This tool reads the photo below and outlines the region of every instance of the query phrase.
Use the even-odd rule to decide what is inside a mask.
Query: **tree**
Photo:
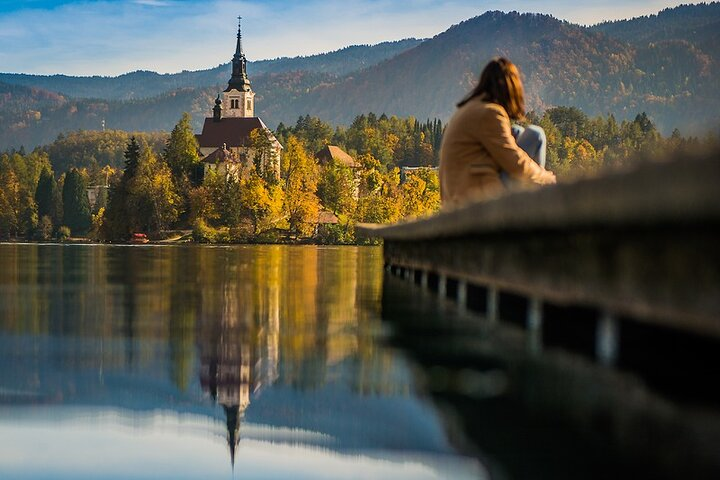
[[[430,214],[439,210],[440,204],[439,179],[435,170],[428,168],[423,168],[415,171],[409,175],[406,181],[400,186],[401,206],[401,214],[403,217],[412,216],[418,216]]]
[[[62,213],[62,199],[54,175],[50,169],[44,169],[40,176],[35,194],[35,201],[37,205],[37,213],[40,218],[48,217],[53,226],[59,226],[63,218]]]
[[[244,217],[249,219],[252,226],[252,235],[256,236],[264,231],[273,227],[280,219],[282,212],[283,201],[282,190],[276,185],[267,185],[263,179],[256,172],[252,171],[242,183],[240,194],[241,206]]]
[[[110,185],[107,204],[103,217],[102,225],[99,232],[101,237],[110,240],[126,240],[132,231],[133,227],[130,220],[130,212],[127,207],[127,201],[129,186],[136,174],[140,160],[141,148],[135,136],[131,136],[123,155],[124,159],[124,168],[121,178],[116,180]]]
[[[84,235],[89,229],[91,225],[91,214],[87,191],[87,184],[85,179],[81,173],[77,168],[72,168],[66,175],[62,193],[63,205],[63,224],[69,227],[73,235]]]
[[[355,200],[354,195],[357,188],[355,184],[354,174],[352,169],[344,165],[339,164],[333,160],[321,169],[321,173],[317,188],[317,194],[323,206],[330,209],[335,214],[343,214],[351,212],[354,208],[355,204]]]
[[[124,163],[123,180],[127,181],[135,176],[140,157],[140,147],[135,136],[132,136],[123,155],[125,160]]]
[[[273,144],[271,140],[271,132],[265,128],[261,129],[257,128],[250,132],[250,144],[253,156],[252,160],[256,173],[269,184],[276,184],[278,180],[278,170],[277,159],[273,148]]]
[[[130,225],[137,230],[153,232],[158,232],[167,228],[178,216],[180,199],[174,189],[171,170],[167,164],[159,159],[149,148],[144,148],[137,166],[136,175],[128,182],[126,204],[130,219]]]
[[[315,194],[317,190],[317,165],[296,137],[290,135],[281,162],[281,175],[284,187],[285,200],[283,209],[291,232],[304,236],[311,235],[316,222],[320,207],[318,199]]]
[[[110,185],[108,197],[108,205],[104,212],[103,221],[99,231],[100,237],[109,240],[126,240],[130,233],[130,227],[127,216],[127,209],[125,204],[127,193],[127,184],[122,180],[117,180]]]
[[[186,111],[173,129],[167,142],[163,155],[175,178],[179,178],[186,175],[193,179],[194,171],[199,162],[198,150],[199,146],[191,125],[191,117]]]
[[[367,193],[359,198],[355,214],[355,221],[359,222],[380,223],[387,223],[397,221],[401,215],[402,202],[399,191],[399,169],[395,168],[384,174],[381,174],[375,169],[370,170],[365,176],[363,181],[370,184],[363,189],[361,184],[361,193],[364,189]]]
[[[19,202],[20,186],[14,171],[10,169],[8,163],[4,161],[0,164],[0,238],[9,238],[17,236],[19,225],[17,210],[17,206]],[[6,160],[5,155],[2,160]]]

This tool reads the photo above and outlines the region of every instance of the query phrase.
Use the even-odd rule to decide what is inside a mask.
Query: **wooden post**
[[[542,352],[542,324],[543,320],[542,315],[542,300],[538,297],[531,297],[529,300],[527,315],[527,322],[526,326],[528,334],[528,348],[531,353],[536,354]]]
[[[447,277],[443,274],[439,274],[438,277],[438,296],[441,298],[445,298],[447,294]]]
[[[467,307],[467,282],[463,280],[458,280],[457,289],[457,297],[456,297],[459,310],[465,311]]]
[[[619,331],[617,319],[610,313],[605,311],[597,321],[596,334],[596,357],[600,364],[611,367],[616,364],[619,351]]]
[[[494,323],[498,321],[498,292],[497,288],[492,286],[488,286],[487,291],[487,309],[486,316],[489,321]]]

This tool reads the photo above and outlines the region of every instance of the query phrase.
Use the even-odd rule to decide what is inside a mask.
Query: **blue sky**
[[[275,0],[0,0],[0,72],[16,72],[46,74],[62,73],[76,75],[116,75],[140,69],[164,72],[209,68],[228,61],[233,54],[237,15],[243,15],[243,42],[247,56],[251,60],[320,53],[355,44],[368,44],[411,37],[431,37],[459,22],[491,10],[547,13],[574,23],[591,24],[608,19],[618,19],[654,13],[683,2],[659,0],[519,0],[511,1],[461,0],[347,0],[340,1],[312,0],[297,1]]]

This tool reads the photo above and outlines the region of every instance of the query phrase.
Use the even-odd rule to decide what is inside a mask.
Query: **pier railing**
[[[594,357],[599,363],[637,369],[650,368],[644,355],[637,355],[638,348],[652,357],[664,357],[668,345],[695,352],[688,359],[716,358],[714,343],[720,340],[720,228],[720,149],[701,154],[685,155],[662,162],[640,162],[636,168],[595,178],[514,194],[418,220],[391,225],[359,225],[360,234],[384,239],[385,265],[389,271],[457,302],[460,308],[474,310],[490,321],[511,322],[534,333],[544,347],[557,346]],[[677,361],[690,360],[679,355]]]
[[[418,355],[432,354],[431,364],[473,365],[488,358],[505,370],[512,385],[505,395],[529,409],[570,422],[583,431],[599,431],[618,452],[663,472],[670,478],[716,478],[720,471],[720,395],[714,385],[720,348],[720,148],[703,154],[685,155],[662,162],[639,163],[635,169],[595,178],[514,194],[418,220],[391,225],[359,225],[358,234],[383,239],[385,270],[415,287],[398,291],[395,277],[387,280],[388,293],[402,296],[418,310],[436,295],[458,315],[473,319],[479,330],[440,334],[443,328],[451,330],[453,321],[443,315],[419,315],[416,319],[394,314],[396,298],[384,299],[384,317],[396,322],[399,341],[414,344],[413,322],[432,320],[435,338],[419,342]],[[524,353],[519,356],[513,346],[485,333],[489,331],[514,333],[525,331]],[[461,415],[471,437],[479,427],[474,421],[477,405]]]

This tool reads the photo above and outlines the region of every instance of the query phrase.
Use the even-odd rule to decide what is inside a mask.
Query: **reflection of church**
[[[228,283],[221,285],[209,285],[201,291],[203,295],[199,320],[200,380],[202,389],[219,405],[223,407],[226,416],[227,438],[233,465],[236,448],[239,442],[241,422],[252,398],[277,379],[279,328],[279,296],[277,286],[268,286],[266,291],[261,292],[259,305],[254,301],[256,292],[250,286],[233,283]]]
[[[232,60],[232,74],[227,87],[216,99],[212,117],[206,118],[203,126],[202,133],[196,136],[199,145],[200,159],[203,163],[204,173],[213,168],[230,175],[237,175],[243,168],[248,167],[258,158],[257,166],[264,172],[273,172],[279,177],[279,159],[282,146],[260,118],[255,115],[255,93],[252,91],[247,73],[247,60],[243,51],[240,24],[238,28],[236,50]],[[253,141],[252,136],[255,131],[259,132],[263,137],[262,141]]]

